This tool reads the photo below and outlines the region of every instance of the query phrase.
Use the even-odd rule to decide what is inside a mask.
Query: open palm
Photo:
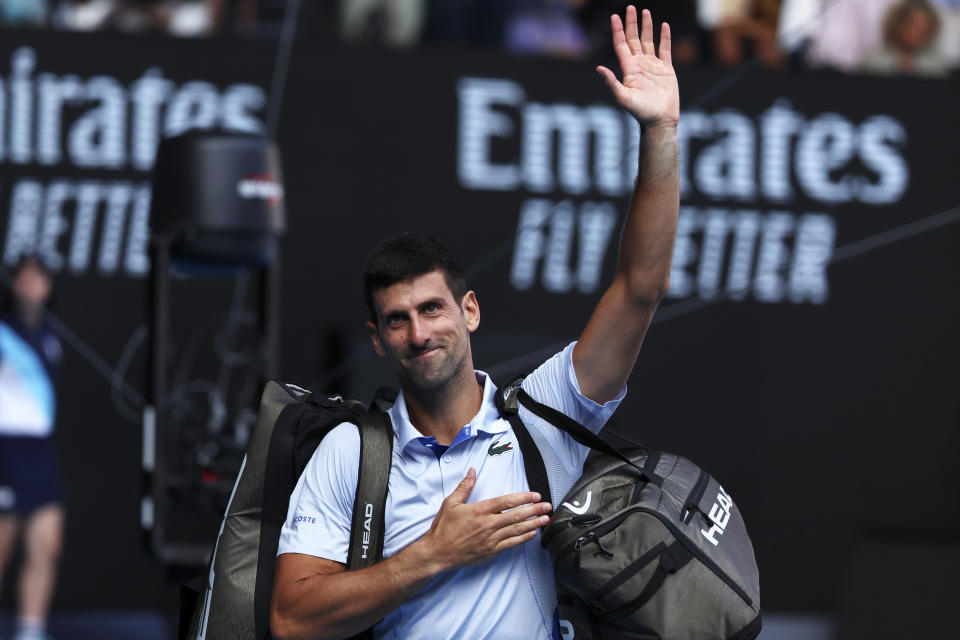
[[[679,118],[679,91],[676,75],[672,66],[670,29],[668,23],[663,23],[661,30],[659,54],[655,51],[652,18],[649,11],[643,9],[640,29],[638,29],[636,8],[632,5],[627,8],[625,29],[618,15],[611,16],[613,43],[623,76],[622,82],[618,81],[613,72],[602,65],[596,68],[613,92],[618,102],[625,108],[642,124],[647,126],[662,125],[676,126]]]

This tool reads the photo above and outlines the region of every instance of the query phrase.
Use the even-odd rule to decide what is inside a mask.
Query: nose
[[[429,337],[429,333],[427,325],[424,321],[420,320],[417,315],[413,315],[410,320],[410,330],[408,338],[410,345],[419,348],[425,347]]]

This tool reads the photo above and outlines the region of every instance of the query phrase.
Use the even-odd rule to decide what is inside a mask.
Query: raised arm
[[[613,399],[626,381],[635,363],[645,334],[657,306],[668,288],[670,267],[679,209],[679,181],[677,127],[679,116],[679,90],[671,59],[670,28],[665,22],[661,27],[659,55],[655,52],[652,19],[649,11],[643,10],[639,32],[636,8],[629,6],[626,13],[626,29],[617,15],[611,17],[614,47],[623,75],[622,83],[607,67],[597,67],[619,103],[637,119],[641,127],[638,175],[621,240],[618,269],[612,284],[602,297],[573,352],[573,361],[579,384],[584,395],[599,403]]]
[[[271,609],[271,634],[278,640],[333,638],[346,638],[368,628],[413,596],[435,576],[442,572],[481,562],[533,538],[537,529],[546,525],[551,504],[538,502],[541,496],[535,493],[519,493],[468,504],[466,500],[476,481],[476,472],[471,468],[466,477],[444,501],[428,532],[394,556],[365,569],[347,572],[342,563],[302,554],[286,553],[278,556]]]

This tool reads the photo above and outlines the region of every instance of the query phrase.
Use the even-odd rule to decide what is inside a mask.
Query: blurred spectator
[[[46,0],[0,0],[0,24],[11,26],[43,26],[46,22],[48,9]]]
[[[351,42],[378,42],[392,46],[401,47],[413,46],[419,43],[426,22],[427,10],[426,0],[339,0],[341,34],[344,40]]]
[[[829,67],[848,72],[858,71],[862,66],[864,58],[868,51],[880,46],[882,37],[882,24],[887,11],[898,0],[816,0],[819,5],[818,11],[819,19],[810,25],[810,44],[807,54],[807,60],[810,65],[816,67]]]
[[[214,18],[215,14],[213,2],[201,0],[182,0],[178,1],[165,3],[166,13],[166,31],[171,35],[183,37],[196,37],[210,35],[215,31]]]
[[[655,41],[659,42],[659,25],[663,22],[670,23],[672,46],[672,59],[675,64],[692,64],[698,62],[704,49],[705,33],[701,28],[697,20],[697,0],[648,0],[637,4],[639,9],[646,8],[650,10],[655,27],[654,31]],[[580,19],[589,40],[591,51],[595,53],[611,51],[610,26],[610,15],[617,12],[622,16],[627,2],[611,0],[587,0],[579,10]]]
[[[872,73],[887,74],[901,73],[928,76],[945,76],[949,69],[945,58],[935,44],[935,40],[940,28],[940,16],[926,0],[902,0],[890,8],[884,19],[882,33],[883,38],[881,46],[873,49],[867,53],[864,59],[863,69]]]
[[[111,26],[122,31],[133,32],[152,30],[163,30],[166,25],[166,17],[162,0],[119,0],[111,17]]]
[[[232,33],[273,37],[278,37],[281,33],[286,13],[292,0],[211,0],[216,6],[214,22],[216,30]],[[305,21],[305,9],[321,3],[302,0],[299,5],[299,26],[302,27]],[[336,7],[336,3],[322,3],[332,5]]]
[[[589,50],[589,43],[586,35],[576,19],[575,11],[583,4],[583,0],[518,0],[506,23],[505,46],[509,52],[521,54],[544,54],[562,57],[583,57]]]
[[[430,0],[424,37],[425,41],[441,43],[471,43],[481,45],[499,46],[503,43],[506,22],[513,5],[513,0]]]
[[[109,26],[112,17],[117,8],[117,0],[67,0],[58,4],[52,15],[52,25],[57,28],[75,31],[91,31],[101,29]]]
[[[131,32],[154,30],[164,31],[176,36],[198,36],[209,35],[214,31],[219,14],[220,0],[63,0],[53,12],[52,23],[56,28],[77,31],[91,31],[108,28]]]
[[[736,66],[752,56],[758,57],[761,64],[768,68],[781,68],[787,60],[776,39],[780,12],[780,0],[698,0],[698,17],[702,26],[712,30],[712,52],[715,61],[723,66]]]
[[[934,4],[941,16],[941,31],[938,43],[941,52],[949,65],[954,69],[960,68],[960,0],[935,0]]]
[[[785,51],[791,53],[800,53],[805,49],[823,17],[824,6],[822,0],[782,0],[778,26],[777,40],[780,47]]]

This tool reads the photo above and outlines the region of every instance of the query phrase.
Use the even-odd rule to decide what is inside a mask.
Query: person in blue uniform
[[[52,277],[42,261],[30,255],[22,259],[14,270],[8,303],[0,316],[0,578],[6,567],[19,534],[23,541],[23,562],[18,582],[18,616],[14,640],[47,640],[46,619],[55,584],[64,523],[63,501],[52,442],[56,407],[55,380],[62,354],[60,342],[45,316],[45,306],[52,290]]]

